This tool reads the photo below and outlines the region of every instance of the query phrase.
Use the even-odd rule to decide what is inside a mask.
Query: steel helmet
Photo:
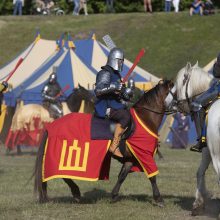
[[[49,82],[51,82],[51,83],[56,81],[57,79],[57,77],[55,73],[51,73],[53,74],[50,74],[49,78]]]
[[[107,65],[112,67],[115,70],[121,72],[123,69],[124,57],[124,53],[122,49],[118,48],[113,48],[110,52],[108,56]]]

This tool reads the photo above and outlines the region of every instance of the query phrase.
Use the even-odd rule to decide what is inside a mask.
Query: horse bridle
[[[177,109],[173,110],[175,109],[170,110],[174,113],[179,112],[177,111],[184,113],[185,113],[184,109],[180,107],[183,105],[181,104],[187,102],[188,106],[190,106],[190,99],[188,93],[188,89],[189,83],[191,76],[192,75],[186,72],[184,75],[184,78],[182,84],[183,82],[183,86],[186,85],[185,94],[186,99],[178,100],[177,97],[177,90],[174,94],[170,89],[169,93],[172,97],[173,98],[172,102],[171,107],[175,105],[176,107],[177,105]]]
[[[186,74],[184,74],[185,79],[184,77],[183,82],[183,87],[186,83],[185,96],[187,98],[179,100],[177,98],[177,94],[172,93],[172,91],[170,91],[171,96],[172,94],[173,100],[178,108],[178,111],[183,113],[187,113],[186,112],[182,107],[181,109],[181,104],[185,102],[187,102],[188,106],[190,106],[191,100],[195,97],[201,94],[202,94],[202,93],[194,95],[193,97],[189,98],[188,91],[189,82],[191,77],[192,71],[190,73]],[[177,113],[177,110],[176,111]]]
[[[162,112],[156,111],[152,109],[142,106],[143,107],[135,107],[138,108],[143,109],[143,110],[151,112],[156,114],[165,115],[163,114],[168,115],[172,114],[176,111],[173,110],[172,111],[170,110],[166,110]],[[175,93],[174,95],[170,88],[169,87],[169,90],[168,95],[170,93],[173,97],[174,99]],[[146,99],[146,97],[144,96],[145,101]]]

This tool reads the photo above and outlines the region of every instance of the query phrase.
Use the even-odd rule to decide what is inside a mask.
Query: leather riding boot
[[[111,144],[109,148],[109,151],[114,155],[118,157],[123,157],[122,153],[120,151],[119,146],[121,139],[122,134],[123,134],[126,129],[123,129],[120,124],[116,124],[115,132],[114,133],[114,137]]]
[[[207,147],[206,142],[207,141],[205,141],[201,138],[198,140],[196,141],[198,141],[196,145],[190,147],[190,151],[198,152],[202,152],[202,148]]]
[[[205,118],[205,112],[202,108],[199,112],[194,112],[192,118],[193,116],[193,120],[194,120],[197,133],[198,136],[197,141],[198,141],[197,144],[194,145],[190,147],[190,149],[191,151],[200,152],[202,151],[202,148],[206,146],[206,142],[205,139],[202,138],[202,129]]]

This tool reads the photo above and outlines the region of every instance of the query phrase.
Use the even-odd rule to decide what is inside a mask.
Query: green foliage
[[[143,10],[143,0],[114,0],[114,12],[118,13],[137,12],[142,12]],[[109,12],[108,7],[107,9],[105,0],[88,0],[88,10],[89,14],[98,13],[102,13]],[[57,5],[58,6],[62,8],[67,14],[72,12],[74,4],[72,0],[54,0]],[[12,13],[13,7],[12,0],[1,0],[0,3],[0,14],[10,14]],[[164,11],[164,1],[166,0],[154,0],[152,1],[153,11]],[[23,14],[30,14],[33,10],[34,0],[25,0],[25,5],[23,10]],[[193,0],[181,0],[180,3],[180,10],[188,10]],[[218,0],[213,0],[214,6],[219,7],[220,5],[220,1]]]
[[[102,13],[106,12],[106,7],[104,2],[102,1],[90,1],[89,3],[91,11],[88,12],[91,13]]]
[[[12,0],[2,0],[2,2],[0,4],[0,15],[7,14],[11,14],[12,13],[13,5],[13,4]]]

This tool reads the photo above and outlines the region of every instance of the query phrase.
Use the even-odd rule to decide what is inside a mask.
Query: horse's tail
[[[41,141],[38,152],[35,164],[34,172],[33,176],[35,177],[34,186],[34,192],[37,193],[41,194],[43,193],[42,184],[42,165],[44,153],[46,143],[48,135],[46,130]]]

